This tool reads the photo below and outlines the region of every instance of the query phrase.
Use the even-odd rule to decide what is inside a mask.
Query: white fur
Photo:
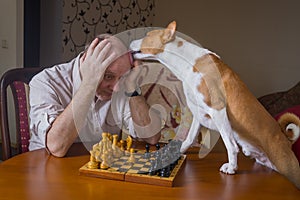
[[[204,96],[199,92],[197,88],[200,82],[203,81],[203,74],[198,72],[196,73],[191,69],[195,64],[195,60],[206,54],[210,53],[215,54],[208,50],[190,43],[177,36],[175,40],[165,45],[164,52],[156,55],[142,54],[135,54],[135,58],[140,59],[155,59],[159,61],[170,69],[178,79],[182,80],[185,95],[187,99],[187,104],[193,115],[193,120],[187,137],[183,142],[181,149],[181,152],[186,151],[192,144],[198,132],[201,125],[213,130],[215,130],[219,132],[223,140],[227,150],[228,158],[229,162],[224,164],[220,169],[220,171],[230,174],[234,174],[237,169],[237,156],[239,149],[237,142],[243,147],[243,151],[246,156],[254,156],[258,162],[268,166],[269,167],[274,168],[269,159],[256,148],[244,141],[240,140],[235,132],[232,128],[227,115],[226,106],[219,110],[209,107],[204,101]],[[136,40],[131,43],[130,48],[136,51],[140,50],[142,40]],[[183,45],[179,47],[177,45],[180,40]],[[212,118],[208,118],[204,115],[208,115]],[[227,101],[224,97],[225,105]]]
[[[299,138],[300,134],[300,130],[299,126],[296,125],[292,123],[290,124],[288,124],[287,128],[286,126],[286,131],[291,130],[292,130],[293,134],[294,133],[292,138],[290,139],[293,141],[295,141]]]

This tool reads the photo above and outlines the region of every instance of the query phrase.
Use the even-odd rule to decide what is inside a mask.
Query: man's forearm
[[[135,130],[138,136],[138,137],[151,144],[154,144],[158,142],[160,138],[161,122],[161,120],[160,115],[158,111],[150,107],[146,102],[144,97],[142,96],[136,96],[134,97],[130,97],[129,103],[131,112],[131,114],[134,124]]]
[[[94,88],[90,88],[86,86],[81,85],[71,102],[63,112],[56,118],[47,134],[46,146],[52,155],[59,157],[64,157],[70,147],[78,136],[78,133],[82,127],[90,106],[94,98],[95,94]]]

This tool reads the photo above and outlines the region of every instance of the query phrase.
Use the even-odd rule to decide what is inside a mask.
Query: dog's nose
[[[132,56],[133,55],[139,53],[141,53],[141,50],[137,50],[139,51],[131,51]]]

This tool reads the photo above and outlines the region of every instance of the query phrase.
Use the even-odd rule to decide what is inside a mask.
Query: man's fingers
[[[109,54],[109,56],[103,60],[102,61],[102,65],[105,66],[106,69],[111,63],[117,59],[117,54],[115,52],[111,52],[113,53]]]
[[[93,57],[94,55],[97,59],[100,56],[105,57],[106,55],[109,51],[111,47],[111,42],[110,44],[109,40],[105,39],[103,41],[99,42],[97,46],[95,46],[93,53]],[[103,55],[105,56],[102,56]]]
[[[99,39],[97,38],[95,38],[91,43],[88,48],[87,51],[87,56],[91,56],[93,53],[94,49],[97,45],[99,43]]]

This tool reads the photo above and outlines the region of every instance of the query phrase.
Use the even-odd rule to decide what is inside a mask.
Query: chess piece
[[[160,148],[160,144],[158,143],[154,146],[156,146],[156,150],[159,150]]]
[[[150,144],[146,143],[145,147],[146,151],[146,153],[149,153],[150,151]]]
[[[125,146],[124,140],[120,140],[120,147],[121,151],[125,151],[125,149],[124,144]]]
[[[128,135],[127,140],[126,138],[127,146],[126,150],[129,151],[130,151],[132,144],[132,140],[131,136]]]
[[[112,147],[113,157],[117,158],[121,157],[124,153],[123,152],[117,145],[117,141],[118,135],[113,135],[113,142]]]
[[[90,160],[87,165],[88,168],[91,169],[98,169],[99,167],[99,162],[97,162],[94,156],[92,151],[90,151],[91,156],[90,154]]]
[[[118,135],[113,135],[113,146],[117,146]]]
[[[135,159],[134,155],[135,151],[132,147],[130,150],[130,156],[128,160],[128,162],[133,163],[135,163]]]
[[[145,146],[146,151],[144,155],[144,158],[149,159],[150,157],[150,145],[147,143]]]
[[[156,171],[155,166],[156,161],[154,160],[150,160],[151,165],[149,169],[149,175],[153,176],[154,175],[157,173],[157,169]]]
[[[108,153],[106,150],[102,155],[102,161],[100,165],[100,169],[108,169],[109,167],[108,162],[107,164],[108,158]]]

